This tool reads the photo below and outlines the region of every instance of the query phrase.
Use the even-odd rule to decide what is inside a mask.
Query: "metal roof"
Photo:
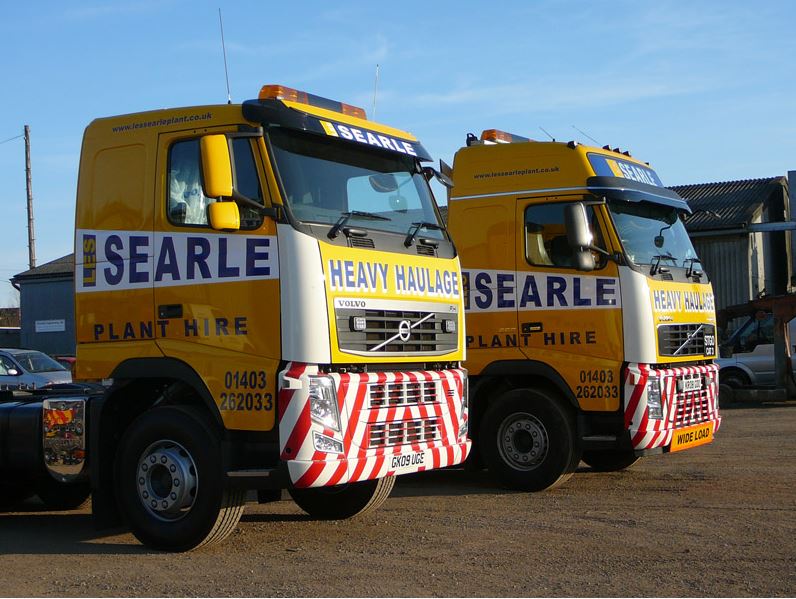
[[[74,267],[74,254],[70,254],[59,258],[13,276],[12,281],[16,281],[43,278],[58,277],[68,275],[73,277]]]
[[[775,193],[782,194],[784,188],[787,195],[787,178],[781,176],[767,178],[722,182],[677,186],[670,188],[687,200],[695,214],[685,220],[686,227],[690,231],[735,228],[741,227],[750,223],[756,211]],[[715,212],[719,217],[706,213],[699,210]]]

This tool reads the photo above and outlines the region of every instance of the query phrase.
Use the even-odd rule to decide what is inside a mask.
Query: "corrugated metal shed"
[[[717,308],[747,302],[762,293],[771,294],[786,293],[789,282],[791,247],[785,232],[750,232],[748,228],[751,224],[781,222],[790,218],[788,183],[786,176],[765,178],[678,186],[671,188],[687,200],[694,214],[685,220],[686,228],[691,236],[703,267],[710,277],[714,287]]]
[[[53,355],[60,354],[72,356],[75,352],[74,288],[74,255],[70,254],[14,276],[11,281],[20,291],[21,327],[21,346],[34,349]]]
[[[693,212],[700,210],[715,212],[719,217],[705,212],[700,212],[685,220],[689,232],[738,228],[755,221],[755,217],[765,203],[775,194],[781,198],[784,190],[787,194],[787,177],[773,177],[767,178],[677,186],[671,188],[688,201]]]
[[[754,280],[752,273],[755,269],[748,252],[749,242],[747,235],[735,235],[717,238],[697,238],[693,240],[697,255],[702,259],[702,268],[709,276],[714,287],[715,299],[717,306],[723,307],[745,302],[756,295],[759,286]]]

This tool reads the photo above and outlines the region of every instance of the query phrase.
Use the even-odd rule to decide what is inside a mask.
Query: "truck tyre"
[[[223,540],[234,530],[243,512],[245,490],[225,489],[219,437],[212,424],[200,409],[193,407],[167,406],[149,410],[137,418],[126,430],[120,442],[115,465],[115,492],[120,511],[131,527],[133,533],[143,544],[156,549],[175,551],[186,551]]]
[[[327,487],[320,487],[300,489],[290,488],[289,492],[296,504],[312,517],[318,519],[333,520],[346,519],[376,509],[386,500],[393,488],[395,481],[394,475],[378,479]]]
[[[87,503],[91,493],[90,483],[86,482],[76,483],[62,483],[52,478],[48,473],[43,478],[37,482],[35,492],[48,509],[58,511],[72,510],[77,509],[83,506]]]
[[[584,451],[581,458],[584,462],[594,470],[598,472],[610,472],[624,470],[636,463],[639,459],[632,450],[621,451],[615,450],[607,451]]]
[[[34,494],[31,488],[24,484],[8,484],[0,483],[0,512],[12,511],[19,507],[21,503]]]
[[[482,455],[489,469],[502,483],[511,488],[524,491],[539,491],[554,487],[566,481],[576,469],[580,459],[574,424],[570,415],[562,405],[544,391],[529,389],[515,389],[507,392],[496,398],[486,411],[481,425],[479,441]]]

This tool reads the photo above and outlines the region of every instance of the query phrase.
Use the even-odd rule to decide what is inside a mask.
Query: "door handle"
[[[529,334],[543,331],[543,324],[540,322],[522,322],[521,325],[521,334]]]
[[[182,304],[170,304],[166,305],[158,305],[158,318],[162,319],[181,318],[183,315],[183,308]]]

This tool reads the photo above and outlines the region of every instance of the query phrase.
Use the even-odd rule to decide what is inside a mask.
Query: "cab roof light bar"
[[[364,109],[359,107],[332,100],[288,87],[282,85],[271,84],[262,86],[258,98],[261,100],[282,100],[305,104],[329,110],[365,120],[367,119],[366,113]]]
[[[633,157],[629,151],[624,151],[623,153],[619,147],[611,149],[609,145],[606,145],[601,148],[608,151],[613,151],[613,152],[622,154],[629,157]]]
[[[489,129],[483,131],[480,138],[482,142],[493,143],[516,143],[533,141],[532,139],[495,129]]]

